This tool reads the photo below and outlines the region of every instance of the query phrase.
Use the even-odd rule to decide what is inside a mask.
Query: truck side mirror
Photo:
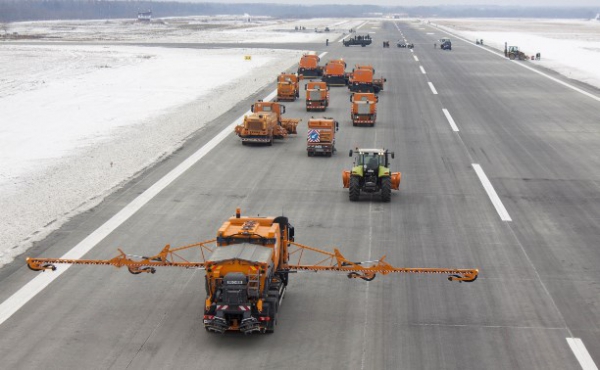
[[[352,157],[353,153],[353,151],[351,148],[349,151],[349,157]]]
[[[376,102],[380,101],[379,100],[379,96],[376,96]]]
[[[336,120],[335,123],[336,131],[340,130],[339,129],[339,124]]]
[[[284,114],[286,111],[286,109],[284,105],[280,105],[280,114]]]
[[[353,102],[353,98],[352,100],[353,96],[354,95],[351,95],[349,100],[351,101],[349,102]]]
[[[251,107],[251,112],[254,112],[254,104],[252,104]]]
[[[394,159],[395,155],[394,157],[394,152],[391,152],[391,158]]]

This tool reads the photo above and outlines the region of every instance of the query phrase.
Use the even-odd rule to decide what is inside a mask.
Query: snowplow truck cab
[[[332,118],[311,118],[308,122],[307,147],[307,153],[309,157],[317,155],[321,155],[331,157],[336,150],[335,147],[335,135],[339,128],[339,123]]]
[[[318,65],[320,59],[318,55],[314,52],[310,52],[303,55],[300,60],[297,73],[305,78],[320,78],[323,74],[323,67]]]
[[[207,296],[204,309],[204,327],[208,332],[223,333],[227,331],[239,331],[246,334],[257,333],[269,333],[274,332],[277,312],[288,283],[288,272],[282,268],[288,261],[287,244],[294,239],[294,229],[289,223],[287,217],[241,217],[239,208],[235,216],[226,221],[217,232],[217,246],[206,261],[205,270],[205,285]]]
[[[369,126],[373,127],[375,125],[377,114],[377,107],[378,97],[373,93],[355,93],[350,96],[351,108],[351,119],[354,126]]]
[[[282,72],[277,78],[277,101],[295,101],[299,96],[299,82],[303,77],[293,73],[288,73]]]
[[[348,87],[351,92],[367,92],[378,93],[383,90],[386,79],[384,78],[375,79],[374,76],[375,70],[372,66],[368,65],[356,65],[349,77]]]
[[[317,82],[310,81],[305,85],[306,95],[306,111],[325,111],[328,106],[329,102],[329,88],[326,83],[321,81]]]
[[[349,197],[350,201],[358,201],[361,193],[380,193],[382,202],[389,202],[391,199],[391,190],[398,190],[401,179],[401,172],[392,173],[389,168],[389,156],[394,159],[394,152],[390,152],[385,149],[357,149],[353,152],[351,149],[349,153],[351,157],[356,154],[353,167],[350,171],[345,170],[342,174],[344,188],[349,188]]]
[[[287,138],[289,134],[297,134],[296,128],[301,119],[281,118],[285,111],[285,106],[276,102],[264,102],[260,100],[251,106],[251,114],[245,115],[242,124],[235,127],[234,131],[241,139],[243,145],[250,143],[260,143],[269,145],[273,144],[274,139],[282,139]]]
[[[343,86],[347,85],[348,81],[348,75],[345,70],[346,64],[343,59],[329,61],[325,66],[322,78],[322,81],[327,83],[328,86]]]

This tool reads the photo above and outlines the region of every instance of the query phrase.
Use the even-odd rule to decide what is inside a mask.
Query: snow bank
[[[321,19],[285,21],[262,18],[248,19],[241,16],[167,18],[146,23],[129,20],[21,22],[8,24],[8,33],[18,35],[19,44],[4,42],[0,46],[0,143],[0,265],[8,262],[67,221],[71,217],[92,207],[133,176],[176,150],[184,140],[237,103],[272,83],[276,74],[293,66],[301,56],[301,51],[243,48],[246,42],[323,42],[327,38],[337,38],[345,30],[357,26],[361,21]],[[143,47],[145,43],[239,43],[236,49],[194,49]],[[52,41],[82,42],[86,45],[57,44]],[[125,41],[139,46],[123,45]],[[332,32],[323,32],[327,26]],[[251,54],[250,62],[244,58]]]
[[[593,20],[555,20],[533,19],[434,19],[430,23],[474,42],[478,39],[483,39],[485,44],[502,51],[506,42],[510,45],[515,45],[529,56],[541,53],[541,60],[533,63],[554,70],[567,77],[581,81],[593,86],[600,88],[600,33],[600,22]]]
[[[200,50],[145,48],[118,46],[22,46],[0,45],[0,53],[9,60],[2,65],[0,96],[0,207],[0,263],[6,263],[29,247],[32,241],[41,239],[65,222],[69,217],[95,205],[124,181],[176,149],[188,137],[206,123],[227,111],[232,105],[263,88],[273,81],[275,72],[290,68],[299,58],[302,52],[281,50],[240,49],[232,50]],[[245,60],[244,55],[252,55],[251,61]]]
[[[20,22],[11,23],[8,30],[10,34],[15,32],[24,40],[104,42],[137,42],[204,43],[281,43],[324,42],[326,38],[331,38],[337,34],[345,32],[361,23],[361,20],[320,19],[298,20],[275,20],[267,18],[245,18],[241,16],[223,16],[219,17],[185,17],[156,19],[149,23],[126,19],[87,21],[54,21]],[[323,31],[326,27],[330,29],[329,33]]]

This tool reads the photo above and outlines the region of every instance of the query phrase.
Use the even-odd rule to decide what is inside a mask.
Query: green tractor
[[[391,190],[398,190],[401,179],[401,172],[391,173],[389,167],[389,156],[394,159],[394,152],[390,152],[385,149],[357,149],[354,151],[350,149],[349,154],[350,158],[355,154],[354,164],[351,171],[343,170],[343,187],[349,189],[349,199],[352,201],[358,201],[361,192],[366,193],[373,193],[380,192],[382,202],[389,202],[391,199]]]

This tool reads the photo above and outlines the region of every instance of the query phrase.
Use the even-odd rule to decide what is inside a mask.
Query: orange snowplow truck
[[[321,81],[317,82],[310,81],[305,85],[306,95],[306,111],[325,111],[328,106],[329,100],[329,88],[326,83]]]
[[[295,101],[299,96],[299,82],[302,78],[302,76],[299,76],[293,73],[288,73],[282,72],[277,78],[277,101]]]
[[[348,87],[351,92],[367,92],[378,93],[383,90],[386,79],[384,78],[375,79],[374,76],[375,70],[372,66],[368,65],[356,65],[349,77]]]
[[[355,93],[350,96],[351,108],[351,119],[353,123],[353,126],[360,126],[364,125],[373,127],[376,121],[378,96],[373,93]]]
[[[264,102],[260,100],[251,106],[251,114],[245,115],[243,123],[235,127],[235,132],[241,139],[243,145],[250,143],[263,143],[268,145],[272,145],[275,138],[280,139],[286,138],[289,134],[297,134],[296,128],[301,119],[289,118],[282,118],[281,115],[285,113],[285,106],[276,102]]]
[[[346,66],[346,62],[342,59],[338,59],[336,60],[330,60],[325,66],[322,78],[322,81],[327,83],[329,87],[330,86],[343,86],[347,85],[348,80],[348,76],[345,70]]]
[[[331,118],[312,118],[308,121],[307,152],[309,157],[316,155],[322,155],[330,157],[336,151],[335,146],[335,134],[339,127],[338,122]]]
[[[270,217],[243,217],[238,207],[235,217],[231,217],[223,223],[214,239],[173,248],[167,244],[157,255],[145,256],[127,254],[119,249],[119,255],[110,259],[98,260],[48,258],[27,258],[27,266],[33,271],[57,271],[56,264],[126,267],[132,275],[139,276],[143,273],[153,274],[162,268],[172,269],[176,268],[193,270],[204,269],[206,295],[204,306],[203,325],[208,332],[221,333],[228,331],[237,331],[245,334],[274,332],[280,308],[289,279],[289,274],[300,271],[347,273],[347,278],[371,281],[377,276],[400,273],[420,275],[427,274],[448,274],[449,281],[470,282],[477,280],[479,269],[396,267],[386,261],[386,256],[370,261],[353,261],[345,258],[337,248],[332,252],[294,242],[294,229],[286,216]],[[192,293],[198,293],[194,286]],[[308,306],[312,303],[300,302]]]
[[[310,52],[303,55],[300,60],[299,64],[298,71],[297,70],[298,75],[302,75],[306,78],[317,78],[323,76],[323,67],[318,65],[320,59],[318,55],[314,52]]]

